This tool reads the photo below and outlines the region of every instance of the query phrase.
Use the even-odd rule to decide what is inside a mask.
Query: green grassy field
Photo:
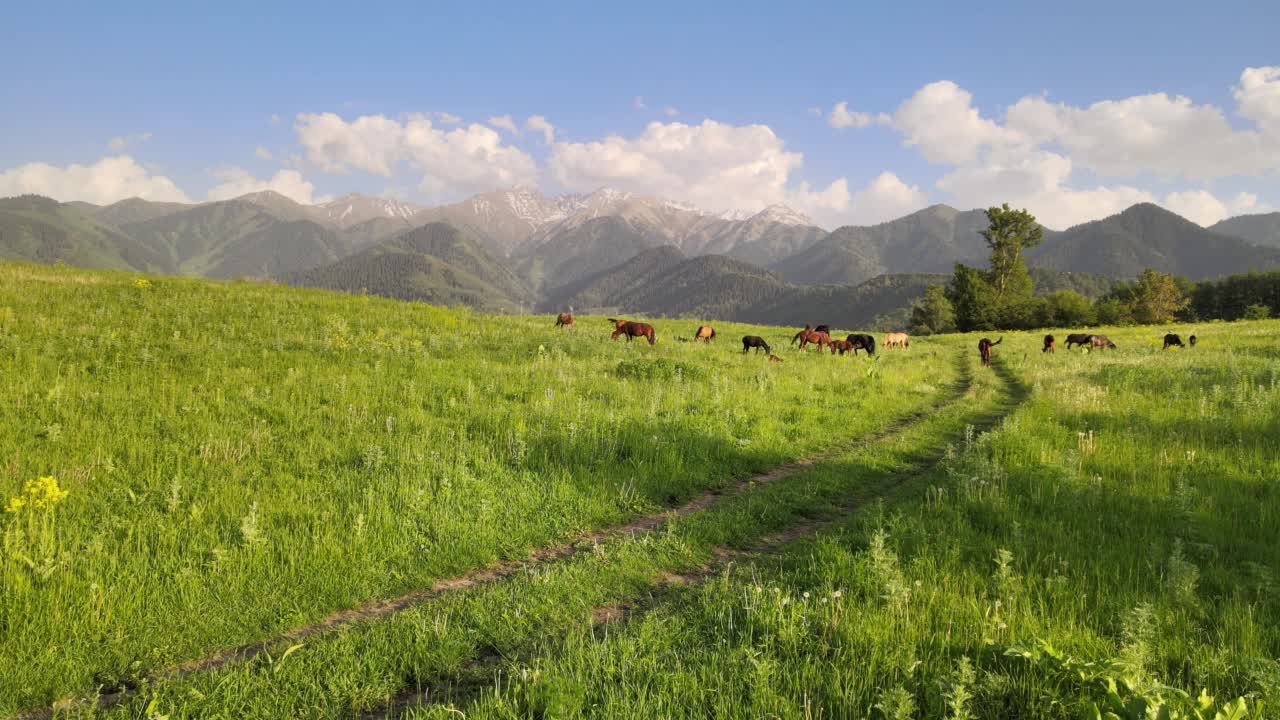
[[[715,323],[721,340],[711,347],[674,341],[699,323],[658,319],[659,345],[611,342],[603,318],[579,318],[575,331],[556,332],[549,317],[507,317],[246,283],[210,282],[0,264],[0,501],[15,510],[0,515],[0,717],[66,700],[57,716],[168,717],[1073,717],[1103,711],[1136,718],[1162,704],[1169,717],[1268,717],[1280,694],[1280,529],[1280,322],[1201,325],[1197,349],[1160,351],[1161,327],[1108,330],[1120,351],[1040,354],[1039,335],[1007,333],[991,370],[977,364],[976,336],[927,337],[872,361],[789,350],[789,330]],[[763,334],[786,363],[741,354],[738,337]],[[411,604],[376,605],[433,586]]]

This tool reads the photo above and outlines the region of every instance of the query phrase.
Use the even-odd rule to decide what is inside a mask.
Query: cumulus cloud
[[[1239,193],[1228,201],[1221,200],[1208,191],[1202,190],[1187,191],[1170,193],[1161,204],[1168,209],[1179,214],[1196,223],[1206,227],[1232,216],[1251,213],[1266,212],[1269,208],[1260,202],[1255,194],[1244,192]]]
[[[432,114],[435,119],[442,124],[449,125],[461,125],[464,119],[459,116],[446,112],[436,112]]]
[[[510,114],[505,115],[490,117],[487,122],[492,127],[505,130],[513,135],[519,135],[520,131],[518,127]]]
[[[537,167],[532,157],[519,148],[506,144],[494,129],[477,123],[451,129],[437,128],[428,115],[411,114],[402,121],[380,115],[362,116],[349,121],[333,113],[298,114],[295,126],[298,138],[312,164],[326,172],[345,173],[355,169],[389,178],[403,163],[423,174],[419,189],[429,197],[443,198],[523,184],[532,184],[537,179]]]
[[[818,190],[794,181],[794,174],[804,162],[801,154],[787,151],[782,140],[765,125],[736,126],[707,119],[700,124],[650,122],[639,136],[627,138],[615,134],[593,142],[556,142],[547,166],[553,178],[563,186],[583,192],[606,186],[648,195],[676,198],[712,211],[737,210],[758,210],[775,203],[788,204],[804,212],[844,210],[850,200],[846,182],[840,180]]]
[[[873,224],[897,218],[929,205],[928,195],[916,186],[907,184],[892,172],[883,172],[878,176],[865,188],[853,194],[851,211],[848,216],[848,221],[860,224]]]
[[[1280,65],[1270,67],[1246,68],[1242,73],[1239,83],[1233,93],[1241,115],[1253,121],[1261,128],[1272,133],[1280,133]]]
[[[906,145],[917,148],[923,157],[930,162],[958,165],[975,162],[981,149],[992,146],[1017,144],[1019,139],[991,120],[983,117],[973,105],[972,94],[950,81],[939,81],[924,86],[897,108],[891,119],[891,124],[903,134]]]
[[[258,146],[255,150],[255,156],[263,160],[271,160],[273,156],[271,152],[266,148],[262,146]]]
[[[544,116],[538,115],[533,115],[526,119],[525,126],[529,130],[543,134],[544,142],[549,145],[554,141],[555,132],[555,128]]]
[[[829,126],[838,129],[867,127],[873,124],[885,124],[889,122],[889,117],[883,114],[875,115],[868,113],[849,110],[848,103],[841,101],[834,106],[828,119]],[[816,107],[817,114],[821,115],[821,109]]]
[[[26,164],[0,172],[0,197],[30,193],[44,195],[63,202],[76,200],[99,204],[107,204],[133,197],[156,201],[188,202],[188,197],[169,178],[155,173],[125,154],[101,159],[90,165],[73,164],[63,167],[38,162]]]
[[[215,171],[215,175],[221,182],[208,192],[208,199],[214,201],[231,199],[250,193],[271,190],[302,204],[313,204],[328,199],[314,197],[315,186],[310,182],[305,180],[298,170],[280,170],[272,177],[264,180],[256,178],[248,171],[240,167],[232,166]]]

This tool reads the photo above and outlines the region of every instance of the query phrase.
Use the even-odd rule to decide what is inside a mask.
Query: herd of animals
[[[792,337],[791,344],[802,350],[813,344],[820,350],[827,349],[833,354],[844,355],[851,352],[856,356],[858,350],[864,350],[869,356],[875,354],[876,342],[873,335],[854,333],[842,340],[831,338],[829,325],[806,326]],[[625,336],[628,342],[637,337],[646,338],[651,346],[656,343],[656,333],[652,324],[609,318],[614,327],[611,338],[615,340]],[[1065,343],[1068,351],[1077,346],[1089,349],[1119,349],[1106,335],[1079,333],[1066,335]],[[762,337],[750,335],[742,337],[744,355],[752,350],[766,352],[770,363],[782,363],[783,359],[772,353],[771,347]],[[994,347],[1002,343],[1003,338],[993,341],[984,337],[977,343],[982,365],[990,367]],[[886,334],[882,343],[883,348],[909,348],[909,338],[906,333],[895,332]],[[710,342],[716,338],[715,329],[707,324],[697,327],[692,341]],[[1163,339],[1163,349],[1186,346],[1178,334],[1168,332]],[[572,328],[575,324],[573,313],[562,313],[557,315],[556,328]],[[1058,342],[1053,334],[1044,335],[1042,352],[1054,353]],[[1197,336],[1190,335],[1187,342],[1193,348],[1197,343]]]

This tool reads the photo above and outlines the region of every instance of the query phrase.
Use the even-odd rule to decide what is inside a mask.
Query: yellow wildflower
[[[152,287],[152,283],[149,279],[145,278],[137,278],[134,282],[135,288],[142,290],[148,289]]]
[[[50,508],[63,500],[69,495],[69,491],[62,489],[53,476],[46,476],[27,482],[24,487],[24,492],[34,508]]]
[[[26,505],[26,501],[21,496],[11,498],[5,508],[5,513],[16,513],[22,509]]]

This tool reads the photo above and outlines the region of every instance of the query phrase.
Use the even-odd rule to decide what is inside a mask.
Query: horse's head
[[[615,328],[620,330],[626,324],[627,320],[621,320],[612,318],[608,318],[608,322],[612,323],[615,327]]]

